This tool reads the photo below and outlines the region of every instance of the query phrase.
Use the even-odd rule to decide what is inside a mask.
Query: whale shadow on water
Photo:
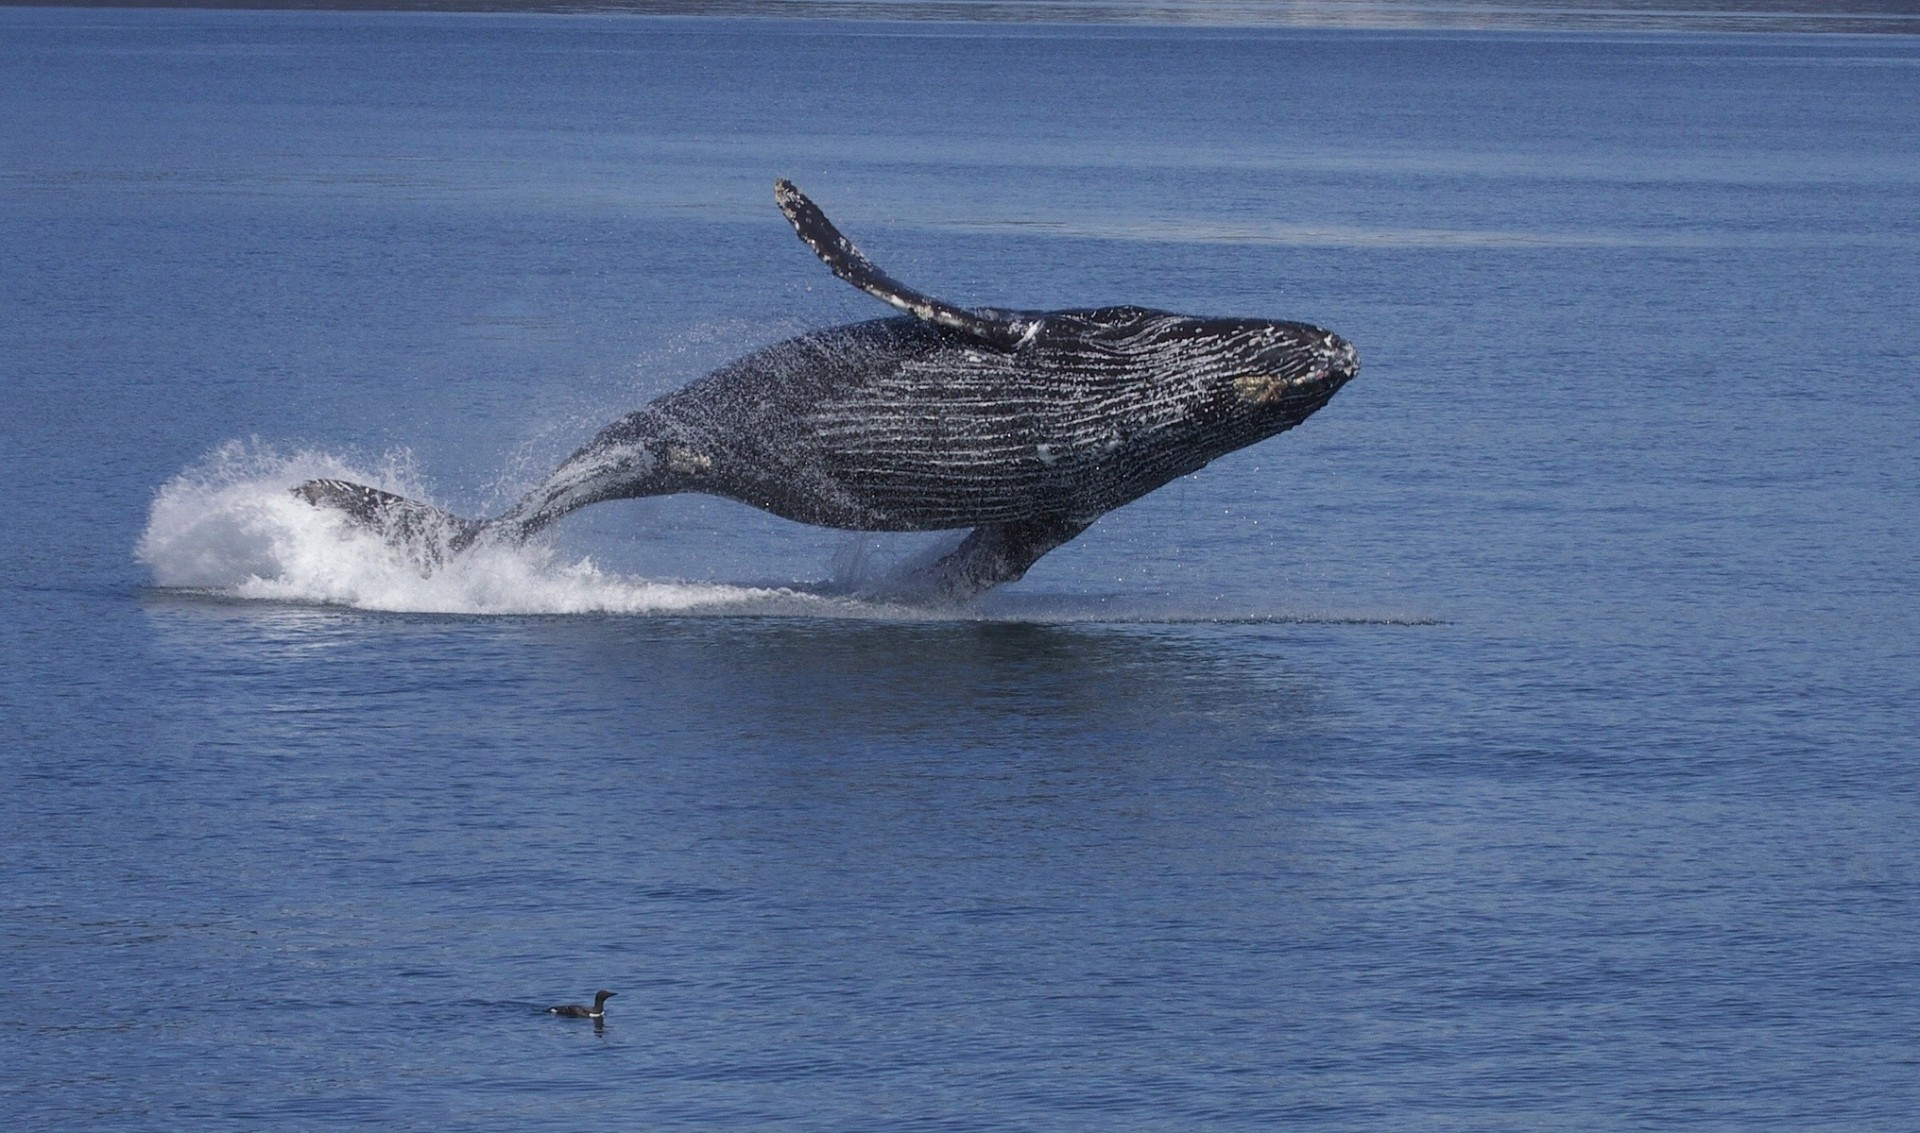
[[[150,592],[143,603],[157,654],[175,658],[206,693],[241,702],[267,696],[277,710],[223,723],[244,750],[305,749],[317,720],[353,713],[359,728],[441,713],[479,689],[514,689],[510,702],[554,707],[529,714],[462,707],[449,735],[471,726],[473,712],[490,721],[488,742],[544,750],[557,732],[600,737],[585,748],[612,753],[665,720],[700,721],[692,733],[767,752],[856,741],[888,747],[935,735],[944,751],[1022,743],[1043,736],[1065,747],[1102,746],[1149,752],[1194,743],[1220,752],[1317,714],[1325,693],[1313,668],[1295,655],[1309,647],[1277,633],[1330,631],[1325,627],[1252,627],[1218,640],[1204,627],[1129,623],[966,620],[831,620],[787,617],[577,617],[454,618],[212,598],[193,592]],[[390,696],[395,676],[434,658],[438,693]]]
[[[524,546],[562,517],[592,503],[693,492],[729,498],[796,522],[862,532],[965,531],[957,545],[879,578],[809,587],[815,594],[917,604],[959,604],[1021,577],[1043,555],[1073,539],[1102,515],[1234,451],[1296,426],[1327,403],[1358,371],[1357,353],[1342,337],[1309,324],[1261,319],[1196,317],[1132,306],[1046,311],[961,308],[908,287],[875,267],[792,183],[780,181],[775,199],[801,239],[842,279],[905,314],[810,332],[749,354],[607,426],[503,514],[486,520],[467,520],[407,494],[333,475],[312,476],[293,495],[394,547],[422,576],[443,573],[480,554]]]

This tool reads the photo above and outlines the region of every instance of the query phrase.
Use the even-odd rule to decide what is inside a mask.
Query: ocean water
[[[632,1129],[1907,1129],[1920,1105],[1920,543],[1920,38],[1898,36],[1528,32],[420,14],[4,10],[0,8],[0,1124],[97,1129],[518,1129],[566,1118]],[[316,473],[372,480],[474,515],[497,511],[600,424],[750,348],[884,310],[827,275],[772,208],[774,178],[793,177],[889,272],[958,303],[1040,308],[1115,303],[1312,320],[1356,342],[1363,373],[1314,419],[1106,517],[1015,585],[957,612],[831,601],[803,591],[925,551],[926,537],[847,537],[696,497],[596,505],[523,553],[484,556],[426,580],[285,494]],[[541,1008],[617,990],[600,1028]]]

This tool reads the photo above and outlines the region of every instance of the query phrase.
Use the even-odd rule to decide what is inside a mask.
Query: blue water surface
[[[1920,1105],[1920,623],[1915,526],[1920,510],[1920,38],[1421,31],[4,8],[0,9],[0,1118],[7,1127],[523,1129],[572,1113],[599,1127],[662,1129],[1907,1129]],[[284,489],[317,470],[387,478],[467,514],[494,512],[600,424],[754,346],[884,309],[827,275],[772,208],[777,176],[795,178],[890,272],[957,303],[1035,308],[1116,303],[1315,321],[1358,344],[1363,374],[1314,419],[1106,517],[1018,583],[957,614],[809,600],[790,588],[922,549],[916,539],[856,540],[698,498],[604,504],[570,518],[525,557],[426,581],[306,524]],[[543,1014],[600,986],[618,991],[602,1028]]]

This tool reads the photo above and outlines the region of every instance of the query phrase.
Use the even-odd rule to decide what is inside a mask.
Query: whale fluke
[[[313,479],[294,488],[292,493],[315,506],[331,508],[344,513],[354,525],[381,534],[389,544],[412,553],[426,571],[438,566],[446,556],[458,553],[472,545],[486,527],[485,523],[459,517],[442,509],[380,489],[337,479]]]

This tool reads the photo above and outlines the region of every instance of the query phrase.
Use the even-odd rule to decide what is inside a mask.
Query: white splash
[[[709,609],[836,613],[845,602],[784,589],[646,580],[602,571],[589,559],[568,562],[544,545],[476,547],[428,575],[376,534],[355,528],[342,513],[312,506],[289,490],[310,478],[350,479],[425,501],[429,499],[404,456],[390,457],[371,470],[322,452],[284,454],[257,443],[231,442],[161,487],[136,551],[159,587],[205,591],[236,598],[339,605],[369,610],[472,614],[675,613]]]

